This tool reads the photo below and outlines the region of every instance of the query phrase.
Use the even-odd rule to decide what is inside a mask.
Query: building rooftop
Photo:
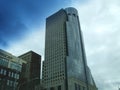
[[[4,58],[10,61],[21,64],[24,63],[25,63],[27,62],[13,55],[12,54],[5,51],[1,49],[0,50],[0,57]]]

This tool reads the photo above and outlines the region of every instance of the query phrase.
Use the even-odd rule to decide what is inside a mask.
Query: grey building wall
[[[51,16],[46,19],[46,32],[45,49],[45,60],[43,64],[43,82],[46,88],[52,88],[50,89],[54,88],[54,89],[59,87],[57,86],[61,86],[62,90],[65,90],[65,62],[67,53],[66,44],[66,31],[65,22],[67,19],[65,12],[62,8],[60,11]]]
[[[91,90],[97,90],[96,86],[93,79],[89,69],[87,65],[86,58],[83,41],[82,36],[82,34],[79,21],[78,14],[77,10],[73,8],[65,8],[67,9],[62,9],[50,16],[46,19],[46,30],[45,49],[45,60],[43,64],[43,83],[46,89],[49,90],[80,90],[80,88],[84,90],[90,90],[92,89],[88,88],[92,86],[96,88]],[[60,88],[57,87],[61,86],[60,87]]]

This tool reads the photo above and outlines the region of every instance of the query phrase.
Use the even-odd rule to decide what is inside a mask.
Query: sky
[[[90,67],[93,76],[97,86],[99,90],[118,90],[118,87],[120,87],[120,70],[119,66],[120,62],[120,41],[119,43],[120,37],[120,24],[119,26],[120,20],[120,0],[51,0],[53,1],[47,0],[0,0],[0,48],[9,52],[16,56],[18,56],[22,54],[31,50],[32,50],[38,53],[44,57],[41,59],[44,59],[45,27],[45,22],[46,18],[62,8],[70,7],[74,7],[78,10],[79,14],[79,17],[84,40],[88,66]]]

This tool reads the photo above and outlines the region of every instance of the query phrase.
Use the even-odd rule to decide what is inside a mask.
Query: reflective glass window
[[[6,75],[7,71],[5,69],[4,71],[4,75]]]
[[[0,74],[3,74],[4,72],[4,70],[2,68],[0,71]]]

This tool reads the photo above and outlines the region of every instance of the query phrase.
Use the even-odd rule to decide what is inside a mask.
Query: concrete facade
[[[97,88],[91,74],[90,70],[87,65],[87,62],[85,53],[83,40],[82,33],[80,26],[80,24],[77,10],[75,8],[69,7],[71,8],[62,9],[50,16],[46,19],[46,30],[45,49],[45,60],[43,63],[43,68],[42,77],[44,86],[46,89],[47,90],[97,90]]]
[[[20,78],[19,83],[18,90],[35,90],[35,86],[40,84],[40,80],[41,68],[41,56],[38,54],[32,51],[30,51],[18,57],[26,61],[28,63],[24,64],[23,63],[22,72],[20,75]]]

